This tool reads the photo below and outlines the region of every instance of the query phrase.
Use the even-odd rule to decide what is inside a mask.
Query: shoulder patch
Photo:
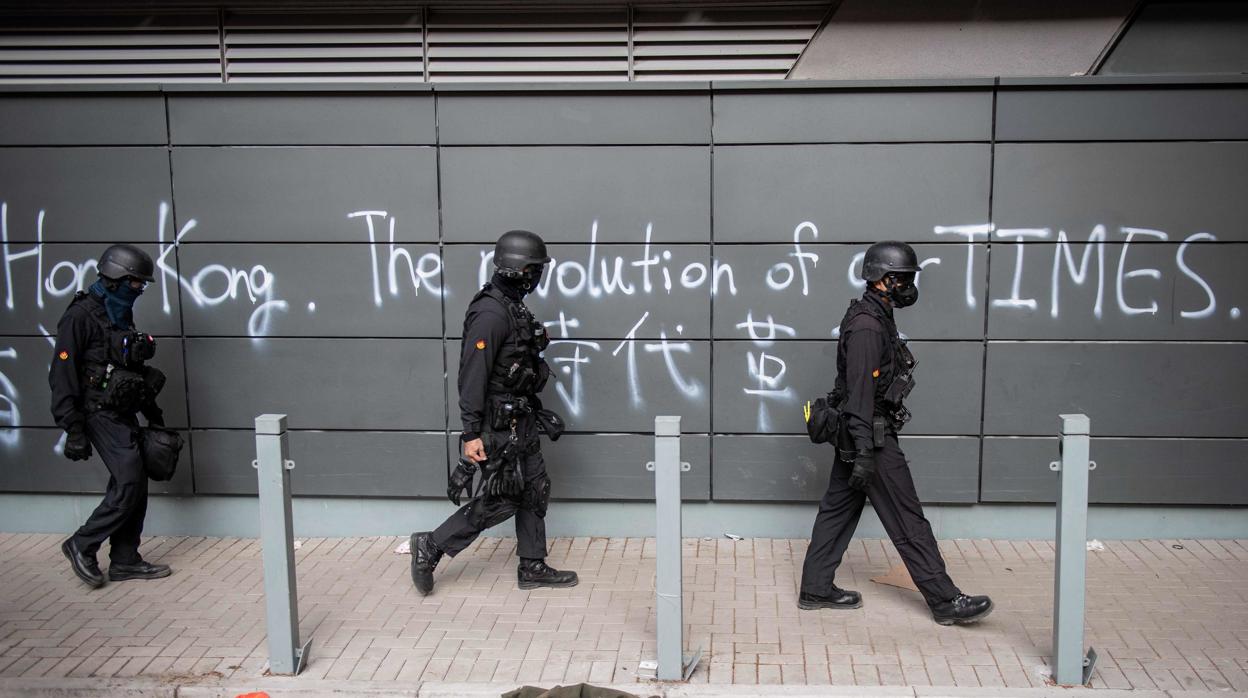
[[[58,354],[58,358],[63,361],[68,359],[69,355],[67,351],[62,351]]]
[[[878,378],[880,374],[880,370],[879,369],[875,369],[872,373],[872,377],[874,378]]]
[[[475,343],[475,348],[479,350],[483,350],[486,348],[486,344],[485,340],[481,339]]]

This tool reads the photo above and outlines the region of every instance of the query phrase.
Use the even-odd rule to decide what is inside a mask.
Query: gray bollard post
[[[655,460],[646,466],[655,473],[656,529],[656,605],[657,663],[655,677],[660,680],[687,680],[700,660],[701,648],[690,655],[683,654],[682,560],[681,473],[691,470],[690,464],[680,460],[680,416],[656,416],[655,421]],[[646,669],[650,663],[643,662],[641,668]]]
[[[270,673],[297,675],[306,664],[311,638],[300,647],[299,639],[296,578],[294,561],[290,471],[295,465],[288,457],[286,415],[266,414],[255,418],[257,460],[252,464],[257,470],[268,644]]]
[[[1090,420],[1083,414],[1061,415],[1060,454],[1061,460],[1052,462],[1050,468],[1059,472],[1059,495],[1057,503],[1053,635],[1053,670],[1056,683],[1066,685],[1086,684],[1090,678],[1097,655],[1090,647],[1085,657],[1083,649],[1085,614],[1088,491],[1089,471],[1097,467],[1090,459]]]

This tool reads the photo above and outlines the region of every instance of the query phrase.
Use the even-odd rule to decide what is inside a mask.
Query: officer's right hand
[[[475,463],[479,463],[485,461],[487,457],[484,450],[483,441],[480,437],[463,443],[463,453],[465,457]]]
[[[851,488],[860,491],[865,491],[868,487],[876,472],[876,467],[874,455],[870,450],[862,450],[857,453],[852,471],[849,478],[848,483]]]
[[[83,429],[81,427],[68,431],[63,452],[68,459],[75,461],[80,461],[87,460],[92,456],[92,451],[90,443]]]

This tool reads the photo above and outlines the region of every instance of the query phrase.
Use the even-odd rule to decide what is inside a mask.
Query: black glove
[[[876,465],[873,452],[869,450],[860,450],[857,454],[848,482],[850,488],[860,491],[865,491],[875,475]]]
[[[488,482],[486,488],[487,493],[493,496],[515,497],[522,493],[524,482],[519,459],[517,458],[504,463]]]
[[[63,451],[64,455],[69,459],[75,461],[85,461],[92,457],[92,449],[89,441],[81,424],[74,424],[66,432],[67,436]]]
[[[459,507],[462,495],[471,495],[472,486],[474,474],[477,469],[477,465],[461,455],[455,469],[449,477],[447,494],[450,501]]]

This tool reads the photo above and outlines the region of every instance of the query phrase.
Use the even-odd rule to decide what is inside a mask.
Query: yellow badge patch
[[[486,347],[486,342],[483,340],[478,340],[475,345],[477,350],[484,350]]]
[[[67,351],[61,351],[58,356],[62,360],[66,360],[70,357]]]
[[[872,377],[874,378],[878,378],[880,374],[880,373],[879,369],[875,369],[872,373]]]

